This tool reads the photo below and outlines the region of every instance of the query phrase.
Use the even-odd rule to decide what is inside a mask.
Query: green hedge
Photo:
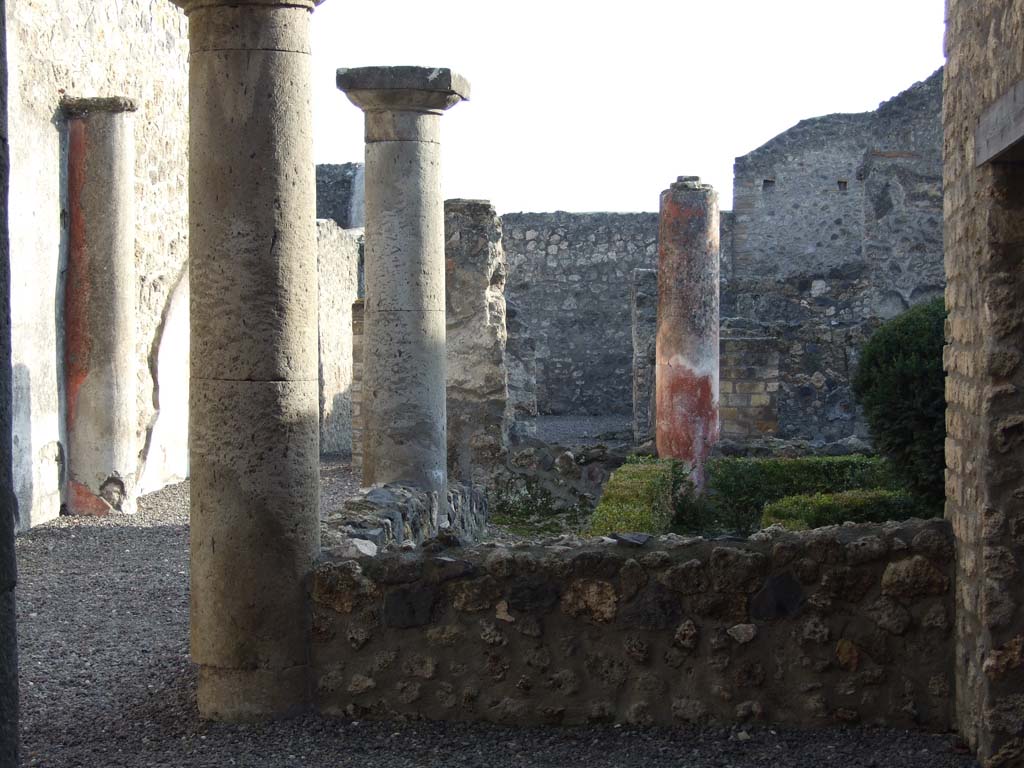
[[[850,521],[861,523],[869,522],[876,523],[894,520],[903,520],[914,517],[934,517],[936,508],[911,492],[898,490],[869,489],[865,490],[852,490],[836,493],[821,493],[789,496],[765,505],[761,523],[763,527],[779,523],[790,530],[802,530],[837,524]]]
[[[882,325],[870,338],[861,350],[859,364],[852,383],[854,393],[863,408],[875,446],[882,455],[888,457],[919,494],[939,504],[945,495],[944,474],[945,410],[943,358],[945,307],[940,297],[916,306]]]
[[[667,531],[675,515],[678,497],[687,484],[688,472],[685,464],[672,460],[640,460],[634,459],[617,469],[609,479],[599,502],[592,516],[589,531],[590,535],[605,535],[617,532],[642,532],[657,534]]]
[[[788,496],[837,492],[860,489],[876,489],[901,490],[904,484],[898,480],[888,462],[881,458],[858,455],[832,457],[768,458],[720,458],[709,461],[706,466],[706,493],[700,501],[689,503],[703,508],[688,515],[706,525],[709,519],[720,529],[747,534],[758,527],[765,505]]]

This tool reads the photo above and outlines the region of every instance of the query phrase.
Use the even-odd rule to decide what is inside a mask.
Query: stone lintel
[[[1024,80],[1020,80],[982,113],[975,134],[975,162],[978,167],[990,161],[1019,163],[1024,161]]]
[[[88,97],[79,97],[65,96],[61,98],[60,107],[65,116],[69,118],[83,117],[94,112],[106,112],[110,113],[135,112],[138,107],[137,103],[133,98],[122,96]]]
[[[170,0],[173,4],[183,9],[187,15],[198,9],[210,7],[227,7],[250,6],[296,7],[311,10],[323,3],[325,0]]]
[[[337,87],[346,94],[352,103],[366,111],[397,110],[424,111],[443,111],[463,100],[469,100],[470,84],[465,78],[449,69],[408,66],[384,67],[375,66],[337,70]]]

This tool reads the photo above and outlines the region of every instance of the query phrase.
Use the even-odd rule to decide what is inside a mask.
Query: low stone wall
[[[758,719],[787,724],[873,723],[944,730],[951,726],[953,556],[949,526],[942,520],[875,526],[847,526],[797,534],[772,529],[740,541],[689,539],[669,535],[638,546],[606,540],[576,545],[561,539],[542,547],[453,549],[436,554],[404,553],[352,560],[324,559],[314,574],[314,662],[320,711],[356,717],[399,717],[492,721],[510,724],[612,722],[647,724]]]

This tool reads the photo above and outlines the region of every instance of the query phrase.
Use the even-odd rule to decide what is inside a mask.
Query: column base
[[[248,722],[284,718],[301,714],[310,708],[312,700],[312,680],[310,666],[300,666],[282,670],[270,669],[227,669],[200,665],[197,696],[200,716],[205,719],[227,722]]]

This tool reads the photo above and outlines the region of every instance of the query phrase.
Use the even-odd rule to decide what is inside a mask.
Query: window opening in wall
[[[762,183],[762,191],[765,192],[770,191],[774,188],[776,183],[774,179],[764,179]]]
[[[837,184],[839,192],[845,192],[848,188],[848,182],[845,180],[838,180]]]

